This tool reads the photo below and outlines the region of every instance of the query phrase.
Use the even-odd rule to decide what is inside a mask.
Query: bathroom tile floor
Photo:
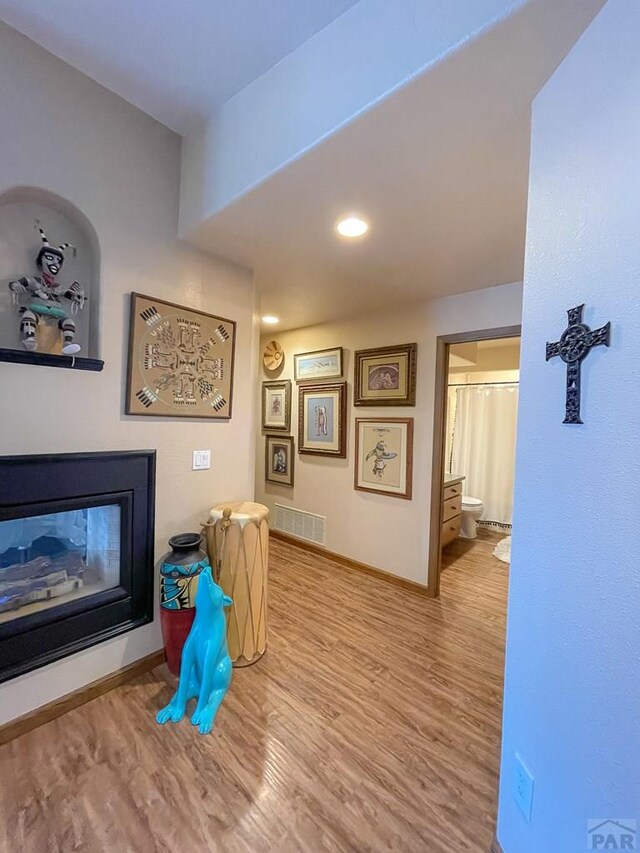
[[[474,540],[457,538],[442,550],[442,571],[456,566],[462,569],[472,568],[474,561],[484,564],[486,561],[500,563],[493,555],[493,551],[498,543],[509,535],[509,531],[501,532],[478,526],[478,537]],[[508,572],[508,566],[504,567]]]

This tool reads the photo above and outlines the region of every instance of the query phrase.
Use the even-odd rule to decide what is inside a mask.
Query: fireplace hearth
[[[126,451],[112,452],[0,457],[0,682],[6,680],[137,627],[153,620],[153,558],[155,479],[155,451]]]

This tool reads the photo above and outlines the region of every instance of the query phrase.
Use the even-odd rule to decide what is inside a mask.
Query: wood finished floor
[[[162,728],[154,723],[154,712],[170,698],[172,678],[164,666],[0,748],[0,850],[33,853],[60,851],[174,852],[223,851],[297,853],[301,851],[403,851],[436,853],[489,850],[493,832],[498,771],[506,599],[508,568],[490,554],[500,535],[486,534],[472,545],[458,540],[445,550],[441,600],[432,600],[279,542],[272,542],[270,586],[270,640],[267,655],[253,667],[237,670],[211,736],[200,736],[188,721]]]

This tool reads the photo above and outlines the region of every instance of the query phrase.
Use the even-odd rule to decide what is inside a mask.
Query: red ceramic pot
[[[188,608],[172,611],[161,607],[160,612],[161,625],[168,667],[172,674],[179,677],[182,650],[195,616],[195,608]]]
[[[197,533],[185,533],[172,537],[169,541],[172,550],[163,557],[161,565],[161,625],[167,660],[170,671],[175,675],[179,676],[181,653],[195,616],[195,598],[199,573],[210,564],[207,555],[201,548],[201,535]]]

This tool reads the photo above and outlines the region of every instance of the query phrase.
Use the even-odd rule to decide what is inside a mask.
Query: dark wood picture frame
[[[289,487],[294,487],[295,450],[294,441],[293,436],[270,435],[265,435],[265,481],[274,484]],[[273,473],[271,461],[272,457],[270,449],[270,442],[275,442],[288,445],[289,477],[287,482],[279,479],[273,479]]]
[[[298,453],[320,456],[327,456],[339,458],[346,458],[347,439],[347,414],[346,410],[347,398],[347,383],[343,381],[338,383],[306,384],[299,387],[298,401]],[[306,432],[305,403],[306,396],[327,394],[329,393],[337,393],[338,405],[337,428],[337,450],[331,450],[316,448],[307,447],[305,436]]]
[[[354,406],[367,407],[392,406],[415,406],[417,369],[417,343],[410,343],[401,345],[382,347],[356,351],[354,355]],[[371,359],[383,357],[393,358],[393,356],[407,357],[407,366],[405,378],[406,388],[406,394],[393,394],[392,388],[388,395],[374,398],[365,396],[362,379],[362,372],[363,362]]]
[[[236,321],[214,315],[200,310],[136,292],[130,294],[130,315],[128,349],[127,380],[125,396],[125,414],[143,417],[169,417],[214,420],[231,420],[232,413],[237,325]],[[230,348],[230,366],[225,372],[224,391],[228,380],[228,398],[221,394],[221,400],[212,397],[209,409],[202,410],[202,405],[198,408],[172,409],[167,404],[157,410],[151,411],[151,407],[156,404],[141,383],[137,391],[134,386],[135,349],[138,336],[137,329],[138,300],[144,300],[148,302],[178,310],[187,320],[190,314],[204,318],[208,321],[218,321],[222,336],[219,341],[222,347]],[[226,330],[225,326],[230,327],[230,333]]]
[[[413,450],[414,418],[410,417],[404,418],[391,418],[382,417],[378,418],[356,418],[355,427],[354,487],[357,491],[361,491],[388,497],[393,497],[408,500],[412,500],[413,460]],[[406,468],[405,475],[405,487],[403,492],[395,491],[387,491],[383,489],[370,488],[359,484],[360,476],[360,424],[368,424],[406,424],[407,428],[406,437],[405,464]]]
[[[316,383],[322,381],[333,381],[342,379],[344,371],[344,356],[343,347],[330,347],[315,351],[294,354],[294,380],[297,382],[309,382]],[[299,374],[299,360],[306,358],[320,356],[329,353],[338,353],[339,372],[329,374],[324,376],[320,375],[301,378]]]
[[[261,429],[265,432],[284,432],[289,433],[291,426],[291,403],[292,385],[291,380],[285,380],[267,381],[262,383]],[[284,425],[277,426],[267,423],[267,393],[269,389],[275,389],[280,387],[285,393],[285,408]]]

